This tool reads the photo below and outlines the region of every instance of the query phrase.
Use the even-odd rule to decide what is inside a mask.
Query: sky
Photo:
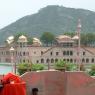
[[[95,11],[95,0],[0,0],[0,29],[3,28],[8,25],[25,16],[33,14],[38,12],[38,10],[40,10],[42,8],[47,6],[48,5],[60,5],[65,7],[76,8],[80,8],[89,10],[94,11]]]

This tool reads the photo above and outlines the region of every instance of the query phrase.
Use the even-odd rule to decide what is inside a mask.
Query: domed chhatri
[[[6,41],[9,45],[10,44],[13,43],[14,39],[14,36],[9,36]]]
[[[64,35],[58,35],[60,36],[56,37],[56,39],[58,43],[69,42],[74,42],[70,36]]]
[[[27,37],[23,35],[22,35],[18,38],[18,42],[28,42]]]
[[[41,41],[37,38],[33,38],[33,44],[31,45],[36,46],[41,46],[42,45]]]

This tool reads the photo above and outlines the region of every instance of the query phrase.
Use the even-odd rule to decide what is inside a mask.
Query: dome
[[[60,36],[56,37],[57,42],[60,43],[64,43],[71,42],[69,43],[74,42],[70,36],[64,35],[58,35]]]
[[[7,41],[8,44],[11,44],[14,40],[14,36],[9,36],[6,41]]]
[[[66,35],[60,35],[56,38],[59,39],[71,39],[71,37]]]
[[[37,38],[33,38],[33,46],[41,46],[42,45],[41,41]]]
[[[80,38],[76,35],[71,39],[76,40],[78,40]]]
[[[23,35],[22,35],[18,38],[18,42],[27,42],[27,37]]]
[[[37,38],[33,38],[33,42],[39,42],[41,41]]]

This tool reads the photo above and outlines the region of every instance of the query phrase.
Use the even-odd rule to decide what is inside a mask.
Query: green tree
[[[95,64],[91,66],[91,70],[89,71],[89,75],[94,76],[95,76]]]
[[[42,64],[37,64],[25,63],[19,63],[18,66],[17,70],[20,75],[21,75],[28,71],[32,71],[43,70],[44,69],[44,65]]]
[[[54,66],[56,70],[62,70],[71,71],[76,69],[76,65],[75,64],[66,62],[62,60],[58,60],[60,61],[56,62]]]
[[[85,33],[87,34],[83,33],[81,35],[81,44],[85,45],[85,46],[89,45],[93,45],[95,42],[95,33]]]
[[[32,68],[31,69],[32,71],[43,70],[44,69],[44,65],[42,64],[32,64]]]
[[[33,43],[33,38],[32,37],[28,37],[28,45],[34,44]]]
[[[48,32],[44,32],[40,38],[43,43],[47,45],[51,44],[55,41],[55,37],[52,33]]]
[[[19,63],[18,66],[17,70],[20,75],[21,75],[28,71],[31,71],[31,64],[29,63]]]

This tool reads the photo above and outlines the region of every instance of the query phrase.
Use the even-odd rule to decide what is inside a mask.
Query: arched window
[[[73,55],[73,51],[70,51],[70,55]]]
[[[50,53],[51,57],[53,54],[51,51]]]
[[[47,58],[46,63],[49,63],[51,61],[48,59]]]
[[[66,55],[66,51],[63,51],[63,56]]]
[[[67,51],[67,55],[69,55],[69,51]]]
[[[87,57],[86,62],[87,63],[89,63],[89,59]]]
[[[38,95],[38,88],[33,88],[32,91],[31,95]]]
[[[39,63],[39,60],[37,60],[36,63]]]
[[[94,58],[92,58],[91,62],[94,63]]]
[[[58,59],[55,59],[55,62],[58,62]]]
[[[69,62],[69,59],[67,59],[67,62]]]
[[[41,59],[41,63],[44,63],[44,59]]]
[[[54,63],[54,59],[51,59],[51,63]]]
[[[41,51],[41,55],[43,55],[43,51]]]
[[[71,64],[73,61],[73,59],[70,59]]]
[[[56,52],[56,56],[60,55],[59,54],[59,52]]]
[[[82,62],[85,62],[85,59],[83,57]]]
[[[25,52],[23,52],[23,56],[25,56]]]

